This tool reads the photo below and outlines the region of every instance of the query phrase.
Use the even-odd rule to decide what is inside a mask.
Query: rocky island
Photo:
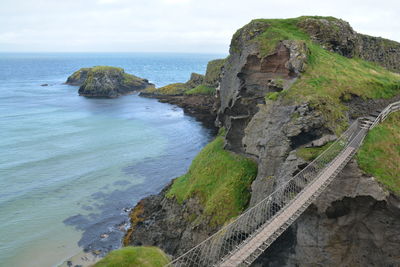
[[[390,103],[400,100],[400,44],[386,39],[359,34],[345,21],[331,17],[301,17],[290,19],[256,19],[233,34],[228,58],[219,62],[213,84],[207,82],[207,76],[192,75],[189,82],[144,90],[142,95],[156,97],[169,102],[178,101],[181,105],[193,94],[200,99],[209,98],[211,103],[205,110],[217,116],[216,124],[220,129],[218,136],[197,155],[187,173],[175,179],[158,194],[142,199],[131,212],[131,226],[125,237],[124,246],[157,246],[173,258],[178,256],[201,242],[238,216],[246,209],[255,205],[300,171],[325,150],[355,119],[383,108]],[[358,153],[312,205],[254,262],[253,266],[400,266],[400,135],[400,114],[396,113],[369,133]]]
[[[140,78],[130,74],[125,73],[124,69],[115,67],[105,66],[96,66],[89,68],[82,68],[68,77],[66,84],[77,86],[80,86],[78,93],[82,96],[91,97],[107,97],[111,98],[116,97],[145,89],[155,87],[146,79]]]

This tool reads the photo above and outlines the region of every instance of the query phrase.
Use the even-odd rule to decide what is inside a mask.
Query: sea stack
[[[124,69],[116,67],[106,66],[96,66],[89,68],[82,68],[75,72],[67,78],[66,84],[80,86],[79,91],[79,95],[89,97],[107,97],[112,98],[138,91],[155,86],[147,80],[130,74],[125,73]]]

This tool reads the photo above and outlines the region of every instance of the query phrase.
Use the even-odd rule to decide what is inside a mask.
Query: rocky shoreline
[[[226,129],[225,147],[229,152],[255,159],[258,164],[258,174],[251,186],[251,198],[249,206],[254,205],[309,163],[298,152],[305,149],[322,147],[335,138],[336,129],[330,123],[332,113],[322,109],[328,103],[324,102],[319,106],[306,101],[301,103],[285,98],[287,91],[307,70],[311,51],[304,41],[294,40],[277,41],[274,50],[266,51],[262,49],[274,47],[267,46],[258,39],[274,22],[266,20],[254,20],[233,35],[229,57],[224,63],[220,77],[220,87],[217,93],[218,97],[188,96],[183,94],[167,95],[141,93],[142,96],[156,98],[160,101],[178,105],[184,108],[187,113],[206,118],[210,123],[216,116],[218,124]],[[389,266],[397,266],[400,240],[392,236],[400,236],[399,216],[400,212],[399,198],[382,187],[371,175],[366,175],[353,159],[340,176],[327,190],[326,197],[322,197],[311,206],[253,266],[365,266],[369,264]],[[220,226],[210,224],[209,218],[198,219],[205,211],[200,199],[196,194],[180,202],[167,194],[170,189],[171,183],[158,194],[144,198],[136,205],[131,214],[132,227],[128,231],[124,241],[124,245],[147,246],[157,246],[174,257],[183,253],[216,231]],[[321,45],[321,50],[313,50],[335,58],[335,52],[346,65],[347,60],[360,55],[391,70],[398,71],[398,64],[386,60],[388,54],[396,52],[396,48],[388,49],[387,45],[399,48],[399,43],[367,37],[355,33],[348,23],[334,18],[302,17],[294,19],[300,21],[296,26],[308,33],[313,42]],[[399,94],[381,100],[377,98],[366,101],[363,97],[346,93],[338,103],[344,108],[337,112],[345,123],[399,98]],[[385,56],[367,57],[371,50],[382,52]],[[399,74],[389,74],[382,68],[376,69],[394,80]],[[373,66],[368,64],[367,71],[374,76],[377,72],[369,69]],[[300,88],[297,95],[291,97],[301,99]],[[324,81],[315,83],[320,86]],[[359,64],[353,60],[350,64]],[[377,46],[373,48],[366,43]],[[312,79],[309,84],[316,82]]]
[[[138,95],[142,97],[158,99],[159,102],[172,104],[177,106],[183,109],[185,113],[195,118],[199,121],[206,127],[216,132],[217,128],[215,125],[216,116],[217,112],[216,103],[216,97],[212,95],[159,95],[151,93],[142,92]]]

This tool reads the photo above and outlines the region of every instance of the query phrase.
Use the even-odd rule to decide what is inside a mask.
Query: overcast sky
[[[307,15],[336,16],[350,22],[354,29],[359,32],[400,41],[400,0],[371,1],[367,0],[338,0],[334,1],[314,0],[193,0],[29,0],[0,0],[0,51],[49,52],[144,52],[182,52],[227,53],[232,34],[239,28],[254,18],[286,18]]]

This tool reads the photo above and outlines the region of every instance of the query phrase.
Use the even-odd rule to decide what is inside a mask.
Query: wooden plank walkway
[[[294,217],[296,212],[301,209],[302,206],[307,205],[307,201],[313,197],[317,192],[335,173],[335,172],[340,166],[352,153],[356,149],[353,147],[347,147],[319,176],[313,183],[302,191],[294,201],[290,204],[276,217],[272,221],[268,222],[262,226],[260,231],[252,238],[238,249],[219,266],[224,267],[228,267],[237,266],[242,263],[255,252],[258,248],[262,246],[265,241],[271,237],[274,233],[278,232],[281,227],[293,217]]]

